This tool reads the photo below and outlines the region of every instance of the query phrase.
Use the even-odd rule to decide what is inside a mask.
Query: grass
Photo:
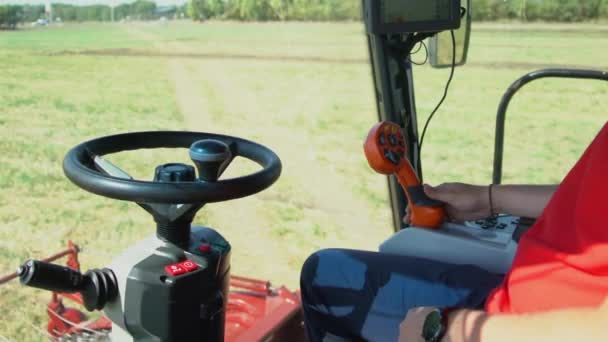
[[[299,268],[307,255],[322,247],[375,248],[392,230],[384,177],[371,172],[360,148],[368,130],[377,119],[364,35],[360,24],[267,23],[263,24],[214,23],[150,23],[146,24],[86,24],[0,33],[0,274],[8,273],[28,257],[40,258],[61,250],[70,238],[85,248],[80,258],[84,269],[106,265],[120,251],[154,231],[150,217],[135,205],[94,196],[75,187],[62,174],[61,161],[66,151],[81,141],[116,132],[162,129],[181,129],[226,133],[258,141],[277,151],[284,164],[282,178],[268,190],[250,198],[209,205],[197,216],[197,223],[215,227],[233,243],[233,272],[296,288]],[[534,68],[568,65],[608,68],[605,58],[608,40],[606,25],[559,25],[511,26],[487,24],[474,26],[468,65],[457,69],[448,98],[431,125],[424,147],[425,180],[431,183],[450,181],[488,183],[491,177],[495,110],[501,95],[512,81]],[[546,80],[526,86],[514,99],[508,113],[505,156],[504,181],[515,183],[558,183],[605,121],[604,108],[608,107],[607,84],[596,81]],[[43,327],[46,320],[44,309],[49,294],[24,288],[14,282],[0,288],[0,334],[13,342],[45,339],[30,326]],[[161,163],[188,160],[186,151],[131,151],[111,159],[138,178],[150,179],[155,166]],[[417,106],[421,124],[439,99],[449,71],[423,67],[415,68]],[[256,169],[251,163],[238,159],[228,173],[229,177]]]

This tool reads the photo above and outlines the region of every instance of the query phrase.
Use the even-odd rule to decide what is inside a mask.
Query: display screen
[[[450,0],[381,0],[381,11],[384,24],[395,24],[413,22],[440,21],[450,20],[451,12]]]

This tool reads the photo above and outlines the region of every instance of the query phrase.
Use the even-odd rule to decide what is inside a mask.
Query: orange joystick
[[[406,147],[404,138],[400,126],[392,122],[384,121],[375,125],[370,131],[364,145],[365,154],[369,164],[376,172],[387,175],[394,174],[406,195],[410,212],[410,222],[415,226],[429,228],[438,228],[445,216],[445,212],[443,207],[443,203],[429,198],[425,193],[418,177],[409,161],[405,156]]]

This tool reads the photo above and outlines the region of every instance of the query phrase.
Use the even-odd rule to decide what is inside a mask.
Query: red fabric
[[[501,285],[491,293],[486,303],[486,310],[491,313],[516,313],[545,311],[569,307],[596,307],[602,304],[608,294],[608,124],[605,124],[601,131],[563,181],[535,225],[521,238],[512,268]]]

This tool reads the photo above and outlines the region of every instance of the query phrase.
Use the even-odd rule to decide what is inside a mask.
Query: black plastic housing
[[[17,272],[21,283],[27,286],[58,292],[71,293],[79,292],[82,296],[85,308],[90,311],[99,310],[103,309],[107,303],[116,299],[118,295],[118,284],[117,279],[112,270],[106,268],[102,269],[92,269],[83,274],[76,270],[63,266],[35,260],[30,260],[20,266]]]
[[[363,0],[363,17],[366,27],[368,33],[375,34],[393,34],[423,32],[436,32],[457,29],[460,27],[460,19],[461,15],[460,8],[461,3],[460,0],[435,0],[438,6],[448,7],[449,17],[444,20],[434,20],[430,18],[423,21],[406,21],[398,23],[385,23],[383,17],[383,7],[389,1],[391,1],[411,4],[412,8],[416,6],[416,1],[391,0]]]
[[[220,234],[209,228],[198,228],[192,234],[189,247],[185,250],[175,246],[168,245],[158,248],[156,252],[135,265],[129,273],[126,287],[124,315],[127,330],[133,337],[134,341],[224,341],[224,336],[226,301],[227,302],[230,267],[230,245]],[[165,266],[186,260],[191,260],[200,266],[197,270],[174,276],[166,273]],[[211,244],[211,250],[206,252],[199,251],[200,244]]]

